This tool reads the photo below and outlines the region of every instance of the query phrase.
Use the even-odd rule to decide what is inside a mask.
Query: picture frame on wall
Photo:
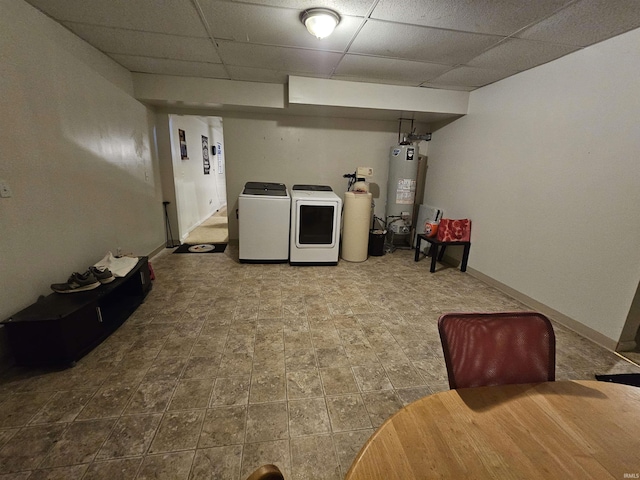
[[[218,174],[223,174],[224,172],[224,160],[222,156],[222,146],[220,142],[217,142],[217,156],[218,170]]]
[[[204,174],[209,176],[210,172],[209,148],[208,141],[208,137],[204,136],[201,136],[202,140],[202,146],[203,162]]]
[[[183,160],[188,160],[187,148],[186,137],[186,133],[184,130],[180,129],[178,130],[179,136],[180,153],[182,161]]]

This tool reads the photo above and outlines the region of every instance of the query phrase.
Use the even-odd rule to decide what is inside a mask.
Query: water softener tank
[[[417,176],[418,172],[418,147],[410,144],[401,144],[390,148],[389,169],[387,190],[386,213],[387,228],[396,234],[410,234],[412,223],[413,208],[415,201]]]

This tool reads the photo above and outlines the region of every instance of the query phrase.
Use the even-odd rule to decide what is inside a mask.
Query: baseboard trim
[[[148,253],[147,257],[150,259],[162,251],[167,248],[165,244],[162,244],[149,253]],[[178,246],[180,245],[175,245]]]
[[[540,302],[468,266],[467,273],[517,300],[531,308],[549,317],[562,325],[610,351],[615,352],[618,346],[618,342],[606,336],[568,316],[563,314]]]

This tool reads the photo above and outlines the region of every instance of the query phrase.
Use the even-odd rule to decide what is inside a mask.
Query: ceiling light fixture
[[[320,39],[327,37],[334,31],[340,20],[340,16],[335,12],[331,10],[323,8],[311,8],[302,12],[300,19],[310,33]]]

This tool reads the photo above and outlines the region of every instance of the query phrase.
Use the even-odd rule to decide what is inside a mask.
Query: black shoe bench
[[[17,364],[22,365],[48,365],[61,364],[74,365],[76,361],[96,347],[120,326],[142,302],[151,288],[151,283],[147,257],[140,257],[138,263],[126,276],[88,291],[63,294],[52,293],[0,323],[5,327],[9,345]]]

